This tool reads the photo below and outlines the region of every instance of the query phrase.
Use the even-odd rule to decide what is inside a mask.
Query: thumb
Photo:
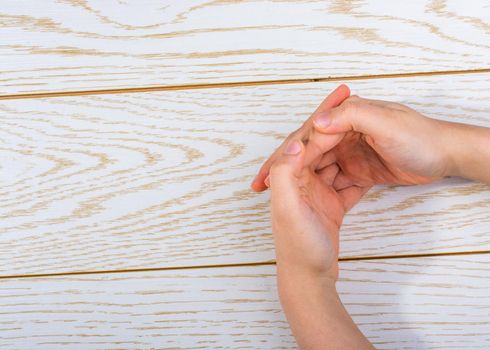
[[[297,207],[299,195],[298,178],[302,170],[304,159],[304,144],[299,140],[291,140],[288,144],[284,151],[280,154],[272,165],[270,171],[269,180],[271,192],[271,203],[274,211],[285,212],[293,210]]]
[[[346,132],[351,131],[359,132],[369,136],[373,139],[380,140],[391,134],[398,129],[396,118],[390,118],[391,109],[381,104],[375,104],[366,99],[355,97],[350,97],[339,106],[318,114],[314,117],[313,122],[314,128],[309,139],[307,147],[307,155],[305,164],[309,166],[313,160],[317,159],[337,145],[343,138]]]
[[[393,124],[393,118],[389,118],[390,108],[382,104],[383,102],[364,99],[356,96],[352,96],[344,101],[340,106],[333,108],[328,111],[317,114],[314,118],[313,122],[315,130],[321,133],[326,133],[330,134],[343,133],[350,131],[357,131],[373,137],[382,136],[383,131],[389,131],[390,124]]]

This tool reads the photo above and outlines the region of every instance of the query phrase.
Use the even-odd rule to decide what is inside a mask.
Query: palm
[[[431,182],[433,178],[420,176],[399,169],[380,155],[370,144],[370,140],[356,132],[347,132],[342,141],[316,163],[304,168],[299,178],[300,193],[303,201],[303,213],[301,222],[307,222],[309,235],[305,241],[305,250],[309,252],[308,259],[312,265],[321,266],[330,266],[335,275],[339,266],[330,259],[330,264],[326,264],[325,260],[327,256],[338,256],[339,246],[339,230],[346,212],[357,203],[373,184],[418,184]],[[316,170],[312,171],[316,164],[325,164]],[[327,162],[321,162],[324,158]]]
[[[394,165],[389,153],[377,148],[369,138],[362,134],[357,132],[347,132],[340,143],[330,151],[334,154],[334,158],[341,170],[334,182],[334,188],[340,189],[354,185],[358,186],[369,187],[375,184],[390,184],[407,185],[420,184],[432,182],[435,178],[431,177],[417,175],[402,169]]]
[[[369,188],[365,187],[352,186],[348,188],[337,191],[332,187],[335,179],[338,174],[339,169],[336,165],[332,165],[314,173],[310,168],[304,168],[298,180],[299,192],[302,200],[301,211],[301,221],[304,225],[303,230],[308,233],[303,241],[304,247],[301,248],[305,251],[308,251],[308,261],[310,265],[316,266],[320,269],[329,269],[331,274],[336,278],[338,271],[337,259],[339,250],[339,230],[345,213],[355,204],[359,201],[362,196]]]

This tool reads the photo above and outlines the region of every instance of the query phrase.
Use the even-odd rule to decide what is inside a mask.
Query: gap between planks
[[[141,268],[114,270],[79,271],[32,274],[8,275],[0,276],[0,280],[5,279],[24,279],[31,278],[54,277],[105,274],[132,273],[184,270],[196,269],[219,268],[241,267],[260,266],[269,266],[276,265],[276,261],[264,261],[262,262],[258,262],[222,264],[216,264],[189,266],[180,266],[145,268]],[[391,255],[377,256],[349,257],[339,258],[339,262],[348,261],[382,260],[395,259],[420,258],[433,257],[448,256],[481,255],[490,254],[490,250],[483,250],[481,251],[455,252],[427,253],[428,254],[411,254]]]
[[[215,83],[199,84],[167,85],[134,87],[103,89],[43,92],[35,93],[30,93],[8,94],[0,95],[0,100],[26,99],[71,96],[135,93],[165,91],[204,89],[214,88],[237,87],[292,84],[325,82],[365,80],[401,78],[428,76],[454,75],[465,74],[475,74],[490,73],[490,68],[481,68],[483,69],[463,70],[450,70],[426,72],[396,73],[368,75],[309,78],[287,79],[240,82]]]

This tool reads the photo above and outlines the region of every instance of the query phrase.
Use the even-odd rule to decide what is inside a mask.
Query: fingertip
[[[337,89],[341,92],[344,97],[345,95],[345,98],[349,97],[351,93],[350,89],[346,84],[342,83],[343,84],[339,85]]]
[[[250,187],[252,190],[252,191],[256,192],[260,192],[260,184],[255,181],[255,178],[250,185]]]
[[[286,148],[285,148],[283,153],[286,155],[293,155],[295,156],[299,154],[303,151],[304,146],[301,140],[298,140],[294,139],[290,141],[289,142]]]
[[[346,99],[350,96],[351,92],[349,87],[345,84],[340,84],[331,94],[329,97],[331,97],[331,103],[329,107],[331,108],[335,107],[339,105]]]
[[[316,112],[326,111],[330,109],[338,106],[346,99],[350,96],[350,90],[348,86],[344,84],[341,84],[330,93],[324,100],[317,109]]]
[[[254,180],[250,186],[253,191],[256,192],[263,192],[267,187],[263,182],[257,181],[255,178]]]
[[[315,129],[320,131],[323,132],[327,130],[331,124],[332,120],[329,112],[321,112],[316,114],[313,120],[313,125]]]

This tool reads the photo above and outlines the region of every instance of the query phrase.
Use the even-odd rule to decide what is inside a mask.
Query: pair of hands
[[[270,187],[272,226],[275,242],[278,274],[309,275],[326,277],[334,283],[338,277],[339,230],[345,213],[352,208],[374,184],[411,185],[429,183],[449,174],[452,160],[445,153],[442,139],[434,137],[445,122],[428,118],[407,107],[397,103],[366,99],[351,95],[347,85],[340,85],[320,105],[308,120],[297,130],[289,135],[283,143],[263,165],[251,185],[254,191],[260,192]]]

